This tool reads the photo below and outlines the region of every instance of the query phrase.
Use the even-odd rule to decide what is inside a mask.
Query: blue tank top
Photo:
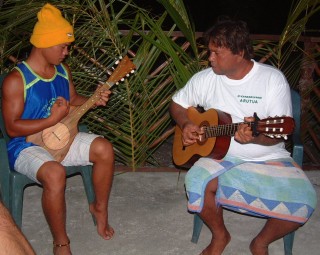
[[[50,114],[51,107],[59,96],[64,98],[70,102],[69,83],[69,79],[68,74],[65,68],[62,64],[55,66],[55,75],[50,79],[45,79],[37,75],[26,62],[22,62],[14,68],[19,71],[22,76],[24,85],[24,110],[21,119],[38,119],[47,118]],[[14,137],[8,143],[8,151],[10,167],[13,169],[16,160],[20,152],[24,149],[31,146],[36,146],[32,143],[26,142],[26,137]]]

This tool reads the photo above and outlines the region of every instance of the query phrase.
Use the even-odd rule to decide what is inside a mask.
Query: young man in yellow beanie
[[[68,54],[68,46],[75,40],[73,28],[67,20],[63,18],[60,11],[50,4],[45,4],[38,13],[38,20],[34,28],[30,41],[33,46],[29,57],[15,68],[5,79],[3,85],[2,103],[3,115],[7,131],[12,138],[8,144],[8,150],[9,160],[12,168],[34,180],[43,186],[42,203],[43,210],[53,236],[53,253],[57,255],[71,255],[70,241],[66,231],[66,208],[65,199],[66,177],[64,166],[93,164],[93,175],[92,179],[95,192],[95,201],[90,206],[90,210],[97,222],[97,232],[106,240],[113,238],[114,230],[108,225],[108,203],[114,170],[114,154],[112,144],[102,137],[94,134],[82,133],[77,134],[67,154],[61,162],[56,161],[48,151],[41,147],[26,141],[26,137],[39,132],[55,125],[68,115],[70,105],[78,106],[83,104],[87,99],[76,92],[68,66],[63,62]],[[105,106],[109,98],[110,91],[103,91],[100,95],[100,99],[94,106]]]

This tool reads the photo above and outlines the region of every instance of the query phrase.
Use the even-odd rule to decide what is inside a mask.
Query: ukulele
[[[215,159],[222,159],[226,154],[229,148],[231,138],[237,130],[239,125],[244,123],[249,125],[253,131],[253,135],[256,136],[261,133],[272,138],[282,138],[287,139],[287,135],[292,134],[295,125],[293,117],[278,117],[268,118],[260,120],[256,114],[254,116],[256,121],[252,122],[233,123],[230,115],[222,111],[211,109],[200,114],[196,108],[190,107],[188,110],[188,115],[189,119],[201,128],[204,132],[204,134],[200,136],[196,143],[185,147],[182,142],[182,130],[176,124],[173,145],[173,161],[178,166],[182,166],[189,167],[201,157],[211,157]]]
[[[129,74],[134,72],[135,66],[126,55],[120,62],[114,71],[108,79],[106,83],[99,87],[94,93],[85,103],[80,106],[70,106],[70,109],[68,115],[55,125],[37,133],[30,135],[26,138],[27,142],[31,142],[40,146],[44,148],[59,162],[63,160],[69,149],[75,137],[78,132],[78,123],[80,119],[100,98],[100,92],[107,89],[108,91],[114,84],[118,84],[118,82],[124,80],[124,76],[129,76]]]

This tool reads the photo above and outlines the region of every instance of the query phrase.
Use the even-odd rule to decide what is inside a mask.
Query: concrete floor
[[[98,235],[89,212],[81,177],[77,176],[69,178],[66,192],[67,206],[67,227],[72,249],[74,255],[190,255],[198,255],[209,243],[210,235],[206,225],[203,229],[198,244],[190,243],[193,221],[193,216],[186,211],[186,200],[184,188],[184,181],[185,173],[171,172],[131,172],[121,173],[117,172],[114,181],[110,201],[110,223],[116,231],[115,237],[109,241],[102,240]],[[25,189],[22,229],[38,255],[52,254],[52,238],[50,233],[41,208],[41,187],[33,186]],[[257,233],[265,222],[264,220],[225,211],[225,218],[226,224],[232,236],[232,240],[225,250],[224,255],[246,255],[250,254],[248,247],[250,241]],[[294,255],[320,255],[320,211],[318,206],[311,219],[300,229],[296,233],[294,248]],[[306,172],[314,185],[320,199],[320,171]],[[271,245],[269,255],[283,255],[283,242],[279,240]]]

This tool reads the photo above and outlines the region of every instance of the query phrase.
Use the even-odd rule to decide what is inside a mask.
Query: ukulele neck
[[[86,100],[86,102],[76,108],[70,117],[71,117],[72,121],[79,121],[86,112],[91,109],[96,102],[100,100],[100,93],[105,90],[109,90],[112,86],[114,84],[107,82],[106,83],[100,86],[94,93],[91,97]]]

